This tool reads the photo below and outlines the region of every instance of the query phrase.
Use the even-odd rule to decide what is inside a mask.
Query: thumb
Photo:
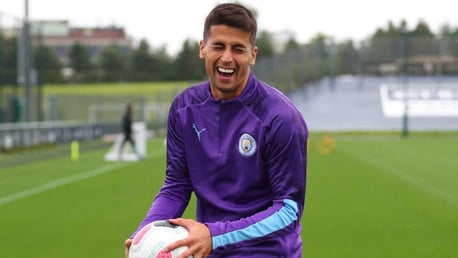
[[[125,240],[125,246],[126,248],[130,248],[130,247],[132,243],[132,239],[129,239]]]
[[[129,258],[129,249],[132,243],[132,239],[128,239],[126,240],[125,241],[125,258]]]

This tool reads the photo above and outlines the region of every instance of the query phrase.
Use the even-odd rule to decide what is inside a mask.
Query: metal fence
[[[273,85],[286,92],[306,86],[323,78],[328,78],[331,82],[336,76],[349,74],[356,75],[370,75],[435,76],[439,79],[443,76],[458,74],[458,45],[457,37],[413,37],[406,36],[394,38],[381,38],[368,40],[360,42],[335,42],[331,40],[324,40],[302,45],[272,56],[258,59],[256,65],[252,67],[257,77]],[[5,80],[11,76],[12,66],[18,65],[18,60],[1,54],[8,51],[1,51],[0,56],[1,63],[0,76],[0,123],[12,123],[24,121],[27,113],[30,121],[63,121],[74,120],[92,122],[98,122],[106,126],[110,131],[114,131],[119,125],[119,121],[128,98],[116,96],[88,96],[44,95],[40,83],[36,80],[31,91],[26,94],[25,87],[19,80],[18,84],[6,87]],[[169,104],[158,101],[150,102],[140,95],[129,99],[137,105],[135,116],[137,120],[147,121],[148,128],[159,128],[165,126],[166,116]],[[0,45],[3,50],[11,44],[4,39],[0,39]]]
[[[146,122],[148,130],[159,130],[165,127],[168,111],[169,103],[160,101],[148,102],[146,96],[141,95],[135,96],[103,95],[94,96],[90,95],[69,95],[61,94],[59,95],[52,95],[48,96],[47,116],[49,120],[58,121],[74,120],[85,121],[92,124],[95,123],[101,125],[105,133],[116,133],[121,131],[121,119],[126,107],[126,103],[132,103],[133,107],[133,120]]]
[[[442,76],[458,74],[458,37],[454,36],[440,37],[415,37],[405,36],[392,38],[380,38],[357,42],[350,42],[337,43],[330,40],[319,41],[301,46],[297,48],[287,50],[283,53],[267,58],[259,59],[253,69],[258,77],[286,91],[299,87],[326,77],[333,78],[339,75],[403,75],[407,76],[412,75]]]

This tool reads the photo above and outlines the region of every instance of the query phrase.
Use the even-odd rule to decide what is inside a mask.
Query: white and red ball
[[[133,239],[129,251],[129,258],[175,258],[187,249],[187,247],[181,247],[168,252],[164,252],[163,249],[170,244],[176,241],[187,237],[189,233],[184,227],[172,224],[165,220],[163,221],[157,221],[149,223],[139,230]]]

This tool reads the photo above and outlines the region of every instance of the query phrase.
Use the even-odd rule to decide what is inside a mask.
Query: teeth
[[[227,69],[219,67],[218,66],[218,71],[224,73],[234,73],[234,69]]]

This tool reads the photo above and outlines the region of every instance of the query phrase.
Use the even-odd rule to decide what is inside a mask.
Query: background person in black
[[[133,107],[131,103],[127,103],[126,109],[122,118],[123,139],[120,146],[119,151],[119,159],[122,160],[122,157],[124,145],[128,142],[131,146],[134,152],[138,155],[136,149],[135,142],[133,138],[132,131],[132,123],[133,123],[132,119]]]

